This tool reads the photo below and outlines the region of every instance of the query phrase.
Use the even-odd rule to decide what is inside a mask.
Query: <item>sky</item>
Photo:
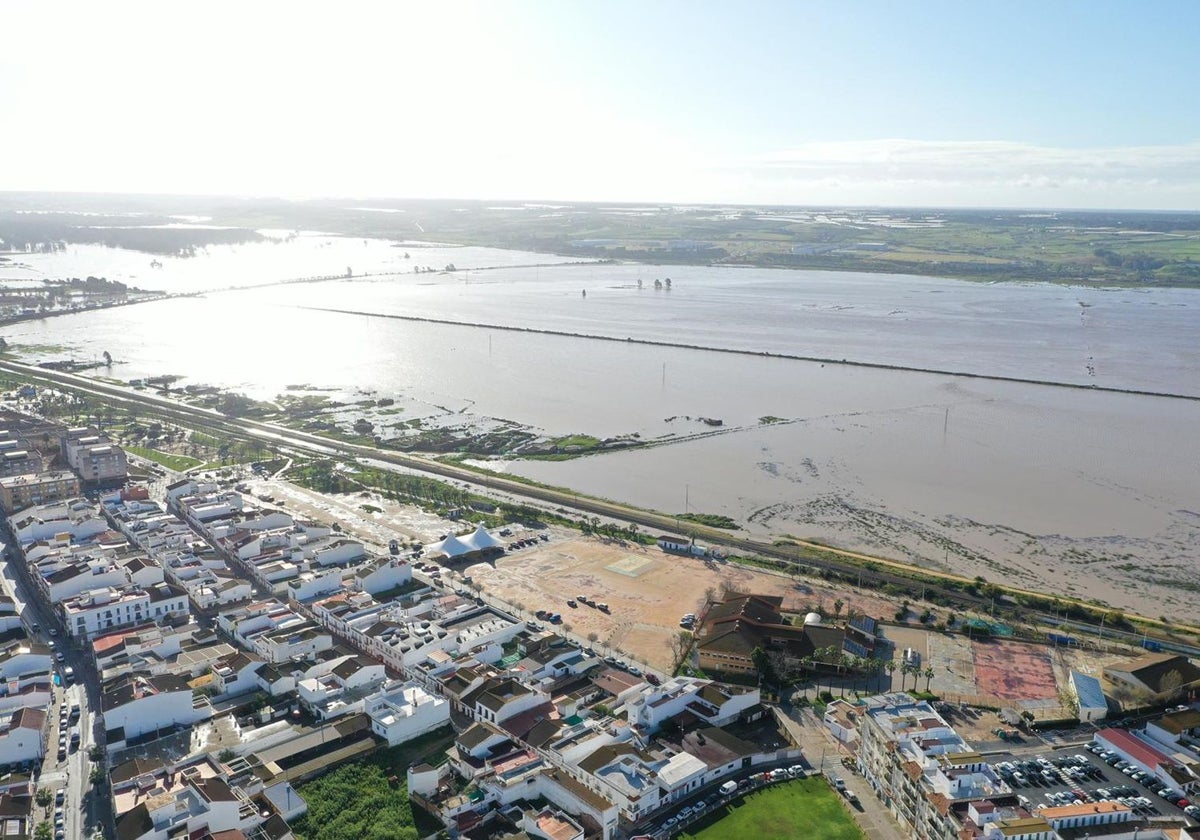
[[[0,191],[62,191],[361,197],[575,200],[819,205],[1071,207],[1200,210],[1200,3],[1193,0],[943,2],[526,0],[396,2],[28,2],[4,6],[0,75]]]

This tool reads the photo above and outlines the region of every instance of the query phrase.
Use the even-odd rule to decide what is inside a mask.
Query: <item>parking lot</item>
[[[1091,746],[1065,748],[1031,756],[994,756],[992,767],[1021,798],[1022,804],[1030,810],[1071,804],[1104,801],[1117,801],[1130,807],[1137,815],[1145,817],[1162,816],[1187,819],[1194,824],[1199,822],[1200,811],[1187,811],[1155,792],[1163,786],[1148,776],[1146,780],[1153,788],[1137,778],[1135,768],[1125,773],[1116,755],[1110,758],[1094,753]]]

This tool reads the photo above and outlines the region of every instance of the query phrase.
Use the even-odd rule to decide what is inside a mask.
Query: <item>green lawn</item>
[[[823,840],[864,840],[864,836],[838,797],[821,777],[811,777],[771,786],[732,801],[728,807],[717,810],[680,836],[697,840],[724,840],[736,838],[751,838],[755,840],[791,840],[804,837],[819,837]]]
[[[128,452],[163,465],[169,469],[181,472],[201,464],[200,460],[186,456],[171,454],[152,449],[129,445],[124,447]]]

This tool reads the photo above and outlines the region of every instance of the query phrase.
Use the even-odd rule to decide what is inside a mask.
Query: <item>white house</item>
[[[210,836],[247,836],[251,829],[263,822],[263,816],[254,807],[244,808],[242,800],[220,777],[201,775],[189,775],[188,770],[169,776],[169,786],[155,785],[148,795],[140,796],[137,788],[129,795],[117,797],[119,806],[126,799],[137,799],[127,811],[119,812],[116,820],[117,836],[125,840],[172,840],[176,838]]]
[[[21,620],[17,608],[16,603],[12,597],[4,594],[0,594],[0,635],[14,629],[21,627]]]
[[[44,756],[44,734],[46,715],[45,710],[29,707],[24,707],[0,715],[0,765],[13,765],[42,760]]]
[[[94,557],[73,563],[44,576],[43,585],[51,604],[57,604],[83,592],[102,588],[123,587],[131,582],[129,573],[125,568],[106,557]]]
[[[214,689],[219,697],[230,697],[258,690],[257,672],[265,665],[262,660],[251,654],[244,652],[238,652],[217,662],[212,668]]]
[[[146,556],[137,555],[121,563],[125,570],[130,581],[136,585],[144,588],[163,583],[165,579],[163,568],[155,561]]]
[[[303,602],[339,591],[343,588],[341,571],[338,567],[322,568],[318,567],[312,571],[301,572],[296,578],[288,581],[287,586],[287,592],[289,599],[299,602]]]
[[[656,731],[665,721],[686,710],[714,726],[720,726],[734,721],[743,712],[759,704],[761,697],[758,688],[721,687],[711,680],[687,677],[675,677],[656,687],[644,684],[620,696],[628,712],[628,720],[650,732]]]
[[[498,724],[525,711],[548,702],[550,698],[543,692],[525,686],[513,678],[491,678],[470,695],[463,698],[464,703],[475,719]]]
[[[412,566],[404,559],[390,558],[379,558],[372,562],[364,564],[355,570],[352,586],[356,589],[373,595],[389,591],[408,584],[412,581]]]
[[[203,719],[209,714],[211,707],[193,702],[193,693],[186,680],[173,675],[150,676],[125,674],[105,686],[101,693],[101,707],[110,753],[122,749],[126,741],[148,733],[181,725],[190,725]]]
[[[379,662],[360,655],[346,657],[327,673],[299,680],[296,686],[299,699],[302,705],[321,721],[344,715],[361,711],[366,697],[373,690],[384,684],[386,677],[384,666]]]
[[[52,693],[51,671],[52,661],[50,649],[40,643],[18,640],[6,644],[0,650],[0,711],[9,711],[26,706],[41,708],[49,703]]]
[[[59,534],[68,534],[72,540],[79,542],[108,530],[108,525],[94,505],[82,499],[75,499],[67,501],[32,506],[10,516],[13,529],[21,545],[28,545],[39,540],[51,538]]]
[[[389,746],[395,746],[449,723],[449,704],[444,698],[430,693],[417,682],[398,683],[392,682],[384,685],[380,691],[364,698],[364,710],[371,720],[372,732],[388,741]]]

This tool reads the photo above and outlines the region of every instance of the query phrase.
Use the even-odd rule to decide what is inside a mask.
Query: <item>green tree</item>
[[[53,795],[49,788],[44,787],[38,789],[35,798],[36,804],[44,808],[48,807],[53,799]]]
[[[752,651],[751,658],[753,663],[759,675],[761,683],[765,685],[778,685],[778,678],[774,666],[767,652],[761,647],[757,647]]]

